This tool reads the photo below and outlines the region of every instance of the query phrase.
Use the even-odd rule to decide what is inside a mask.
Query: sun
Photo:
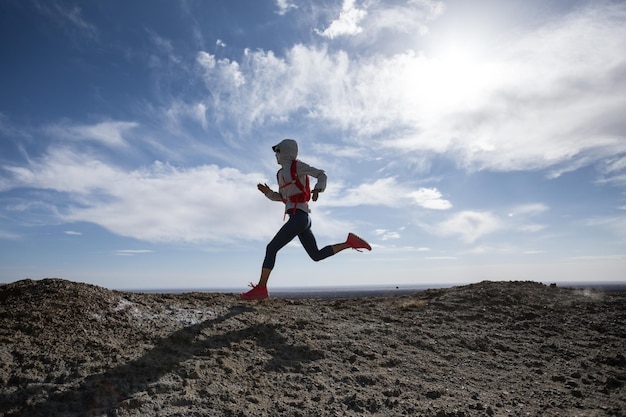
[[[425,92],[431,104],[441,108],[448,108],[471,107],[482,101],[487,90],[496,75],[495,68],[478,54],[470,45],[459,45],[445,48],[428,60],[428,87]]]
[[[485,104],[485,100],[489,100],[494,89],[503,79],[506,74],[502,66],[497,63],[494,56],[485,53],[486,49],[475,39],[468,40],[457,39],[453,41],[441,42],[432,45],[428,49],[417,52],[406,61],[409,63],[396,72],[398,76],[397,85],[402,86],[404,95],[407,101],[420,115],[420,120],[431,115],[437,118],[442,114],[467,111]]]

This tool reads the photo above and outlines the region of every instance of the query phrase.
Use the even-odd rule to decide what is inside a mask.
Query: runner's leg
[[[285,223],[266,247],[266,253],[262,268],[270,270],[274,268],[277,252],[281,249],[309,226],[308,214],[300,210],[296,210],[296,214],[289,213],[289,220]]]
[[[320,250],[317,245],[316,240],[312,232],[311,227],[311,222],[309,217],[308,222],[308,227],[302,232],[298,236],[301,243],[312,260],[317,261],[315,262],[322,260],[335,254],[336,252],[333,247],[329,245],[324,247]]]

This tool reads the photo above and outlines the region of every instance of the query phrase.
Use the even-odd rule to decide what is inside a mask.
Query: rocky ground
[[[27,280],[0,286],[0,416],[438,416],[625,416],[626,404],[626,294],[552,287],[530,282],[487,282],[461,287],[423,291],[407,296],[340,299],[272,299],[246,304],[231,294],[193,293],[172,295],[127,293],[56,279],[36,281]]]

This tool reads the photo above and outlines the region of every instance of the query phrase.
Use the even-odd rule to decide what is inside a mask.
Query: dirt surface
[[[0,287],[0,416],[433,416],[437,417],[500,416],[623,416],[626,409],[626,294],[552,287],[532,282],[488,282],[446,289],[421,291],[409,296],[322,300],[314,299],[276,299],[247,303],[230,294],[194,293],[172,295],[127,293],[56,279],[20,281]]]

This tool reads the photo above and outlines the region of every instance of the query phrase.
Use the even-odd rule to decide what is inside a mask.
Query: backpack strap
[[[308,174],[306,177],[305,185],[301,182],[297,172],[297,164],[298,160],[294,160],[291,165],[290,169],[291,181],[279,186],[279,190],[293,184],[302,192],[292,195],[287,198],[282,198],[282,201],[286,204],[287,202],[291,202],[296,204],[301,203],[305,203],[309,201],[311,197],[310,183]],[[280,180],[279,176],[281,169],[277,173],[277,182],[280,184]],[[295,214],[296,208],[294,204],[293,211]]]
[[[293,160],[290,171],[291,177],[295,183],[295,184],[301,191],[303,195],[299,199],[305,200],[303,202],[309,202],[311,195],[310,184],[308,175],[306,175],[306,186],[302,184],[297,173],[297,160]],[[300,202],[302,201],[297,201]]]

